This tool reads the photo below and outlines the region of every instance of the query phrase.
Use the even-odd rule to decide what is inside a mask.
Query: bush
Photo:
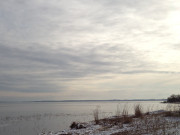
[[[176,102],[180,102],[180,95],[173,95],[175,94],[171,95],[171,96],[167,98],[167,102],[171,103]]]

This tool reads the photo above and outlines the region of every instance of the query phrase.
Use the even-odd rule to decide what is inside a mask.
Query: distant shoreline
[[[166,101],[166,99],[132,99],[122,100],[118,100],[114,99],[116,100],[49,100],[45,101],[47,100],[41,101],[30,101],[33,102],[108,102],[111,101],[109,102],[123,101]]]
[[[14,103],[29,102],[111,102],[124,101],[122,102],[127,101],[162,101],[163,103],[167,103],[165,101],[167,100],[165,99],[126,99],[124,100],[114,99],[112,100],[41,100],[37,101],[39,100],[35,101],[37,100],[33,101],[0,101],[0,103]]]

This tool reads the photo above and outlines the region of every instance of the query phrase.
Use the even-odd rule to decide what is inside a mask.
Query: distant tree
[[[173,95],[175,94],[171,95],[171,96],[167,98],[167,102],[171,103],[176,102],[180,102],[180,95]]]

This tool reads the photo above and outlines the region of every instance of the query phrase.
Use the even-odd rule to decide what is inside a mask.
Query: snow
[[[139,132],[143,135],[153,135],[154,131],[155,132],[160,135],[166,135],[170,134],[175,135],[180,135],[180,117],[166,117],[162,116],[162,113],[166,111],[163,110],[158,110],[160,111],[153,112],[148,115],[145,115],[144,118],[133,118],[133,120],[132,122],[128,124],[124,124],[122,123],[118,125],[116,125],[109,123],[99,124],[95,124],[95,122],[83,123],[79,123],[83,125],[81,129],[73,129],[65,130],[54,133],[55,132],[42,133],[39,135],[113,135],[117,133],[127,132],[128,134],[133,135],[133,133]],[[109,118],[109,119],[113,119],[114,117]]]

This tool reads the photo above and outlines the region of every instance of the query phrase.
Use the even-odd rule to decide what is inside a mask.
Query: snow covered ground
[[[163,111],[158,111],[153,113],[145,114],[140,117],[128,116],[114,117],[102,119],[98,121],[98,123],[93,122],[85,123],[74,123],[73,128],[72,129],[60,131],[56,133],[52,132],[44,133],[39,134],[42,135],[180,135],[180,117],[174,116],[167,116],[170,115],[169,112]]]

